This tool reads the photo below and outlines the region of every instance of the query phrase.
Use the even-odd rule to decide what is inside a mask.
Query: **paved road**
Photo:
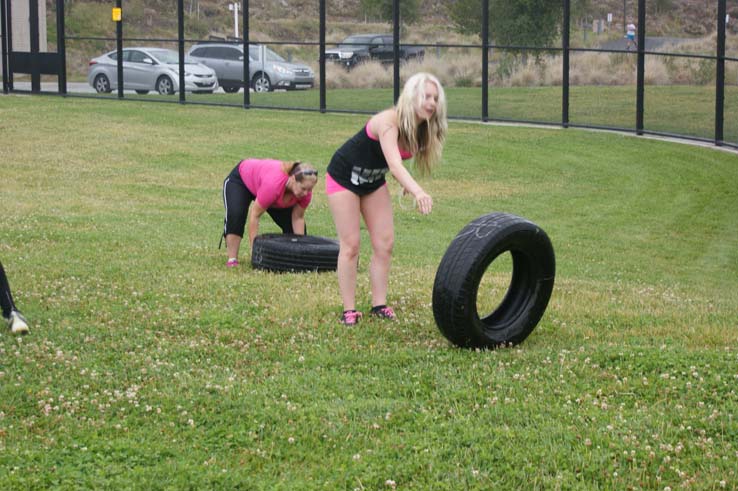
[[[662,50],[666,45],[670,45],[675,46],[685,42],[692,41],[692,39],[686,38],[662,37],[646,37],[645,42],[645,50],[648,51]],[[608,50],[627,50],[627,39],[622,38],[602,44],[600,48]]]
[[[75,93],[92,94],[96,93],[93,87],[91,87],[88,83],[82,82],[67,82],[67,93]],[[42,92],[58,93],[58,83],[54,82],[42,82],[41,87]],[[31,90],[31,81],[16,81],[14,84],[14,88],[18,90],[29,91]],[[132,90],[126,90],[123,92],[127,94],[129,93],[133,94],[136,92]],[[220,87],[215,93],[224,93]]]
[[[67,92],[84,93],[95,93],[95,91],[88,83],[67,82]],[[54,82],[42,82],[41,87],[42,92],[51,92],[55,93],[58,92],[58,83]],[[16,90],[31,91],[31,81],[14,81],[14,87]]]

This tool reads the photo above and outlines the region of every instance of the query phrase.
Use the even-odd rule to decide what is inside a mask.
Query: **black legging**
[[[2,316],[8,318],[13,310],[15,310],[15,304],[14,304],[9,284],[3,267],[0,261],[0,304],[2,308]]]
[[[235,234],[240,237],[244,236],[245,227],[249,206],[256,198],[249,190],[243,182],[238,171],[238,165],[224,181],[223,188],[223,198],[225,210],[224,229],[223,235]],[[266,210],[275,223],[280,227],[283,233],[288,234],[294,233],[292,223],[292,215],[293,207],[287,208],[270,208]],[[307,233],[307,228],[305,225],[305,233]]]

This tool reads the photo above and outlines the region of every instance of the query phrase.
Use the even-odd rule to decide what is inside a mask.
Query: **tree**
[[[562,17],[562,11],[561,2],[556,2],[549,0],[489,0],[489,30],[491,39],[498,45],[527,46],[547,46],[557,37]],[[449,7],[451,18],[461,32],[466,33],[475,33],[481,36],[481,18],[482,4],[481,0],[455,0]]]
[[[570,4],[571,22],[574,25],[574,19],[586,18],[590,16],[592,13],[593,8],[592,4],[592,0],[571,0]]]
[[[646,3],[648,13],[655,15],[659,15],[672,8],[673,4],[672,0],[651,0]]]
[[[361,0],[361,10],[366,16],[388,22],[392,22],[393,18],[393,0]],[[400,14],[400,19],[402,24],[412,24],[418,20],[419,0],[399,0]]]

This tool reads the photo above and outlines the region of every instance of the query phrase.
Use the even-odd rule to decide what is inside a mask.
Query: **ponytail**
[[[294,161],[296,162],[292,162],[288,175],[292,176],[293,175],[297,173],[301,164],[301,161]]]

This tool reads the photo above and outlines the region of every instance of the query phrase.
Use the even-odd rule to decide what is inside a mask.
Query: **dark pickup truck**
[[[383,63],[393,63],[393,36],[385,34],[360,34],[350,36],[342,41],[336,49],[326,50],[326,60],[340,64],[349,69],[361,63],[371,60],[377,60]],[[419,47],[400,45],[399,50],[400,61],[417,60],[422,60],[424,56],[424,49]]]

